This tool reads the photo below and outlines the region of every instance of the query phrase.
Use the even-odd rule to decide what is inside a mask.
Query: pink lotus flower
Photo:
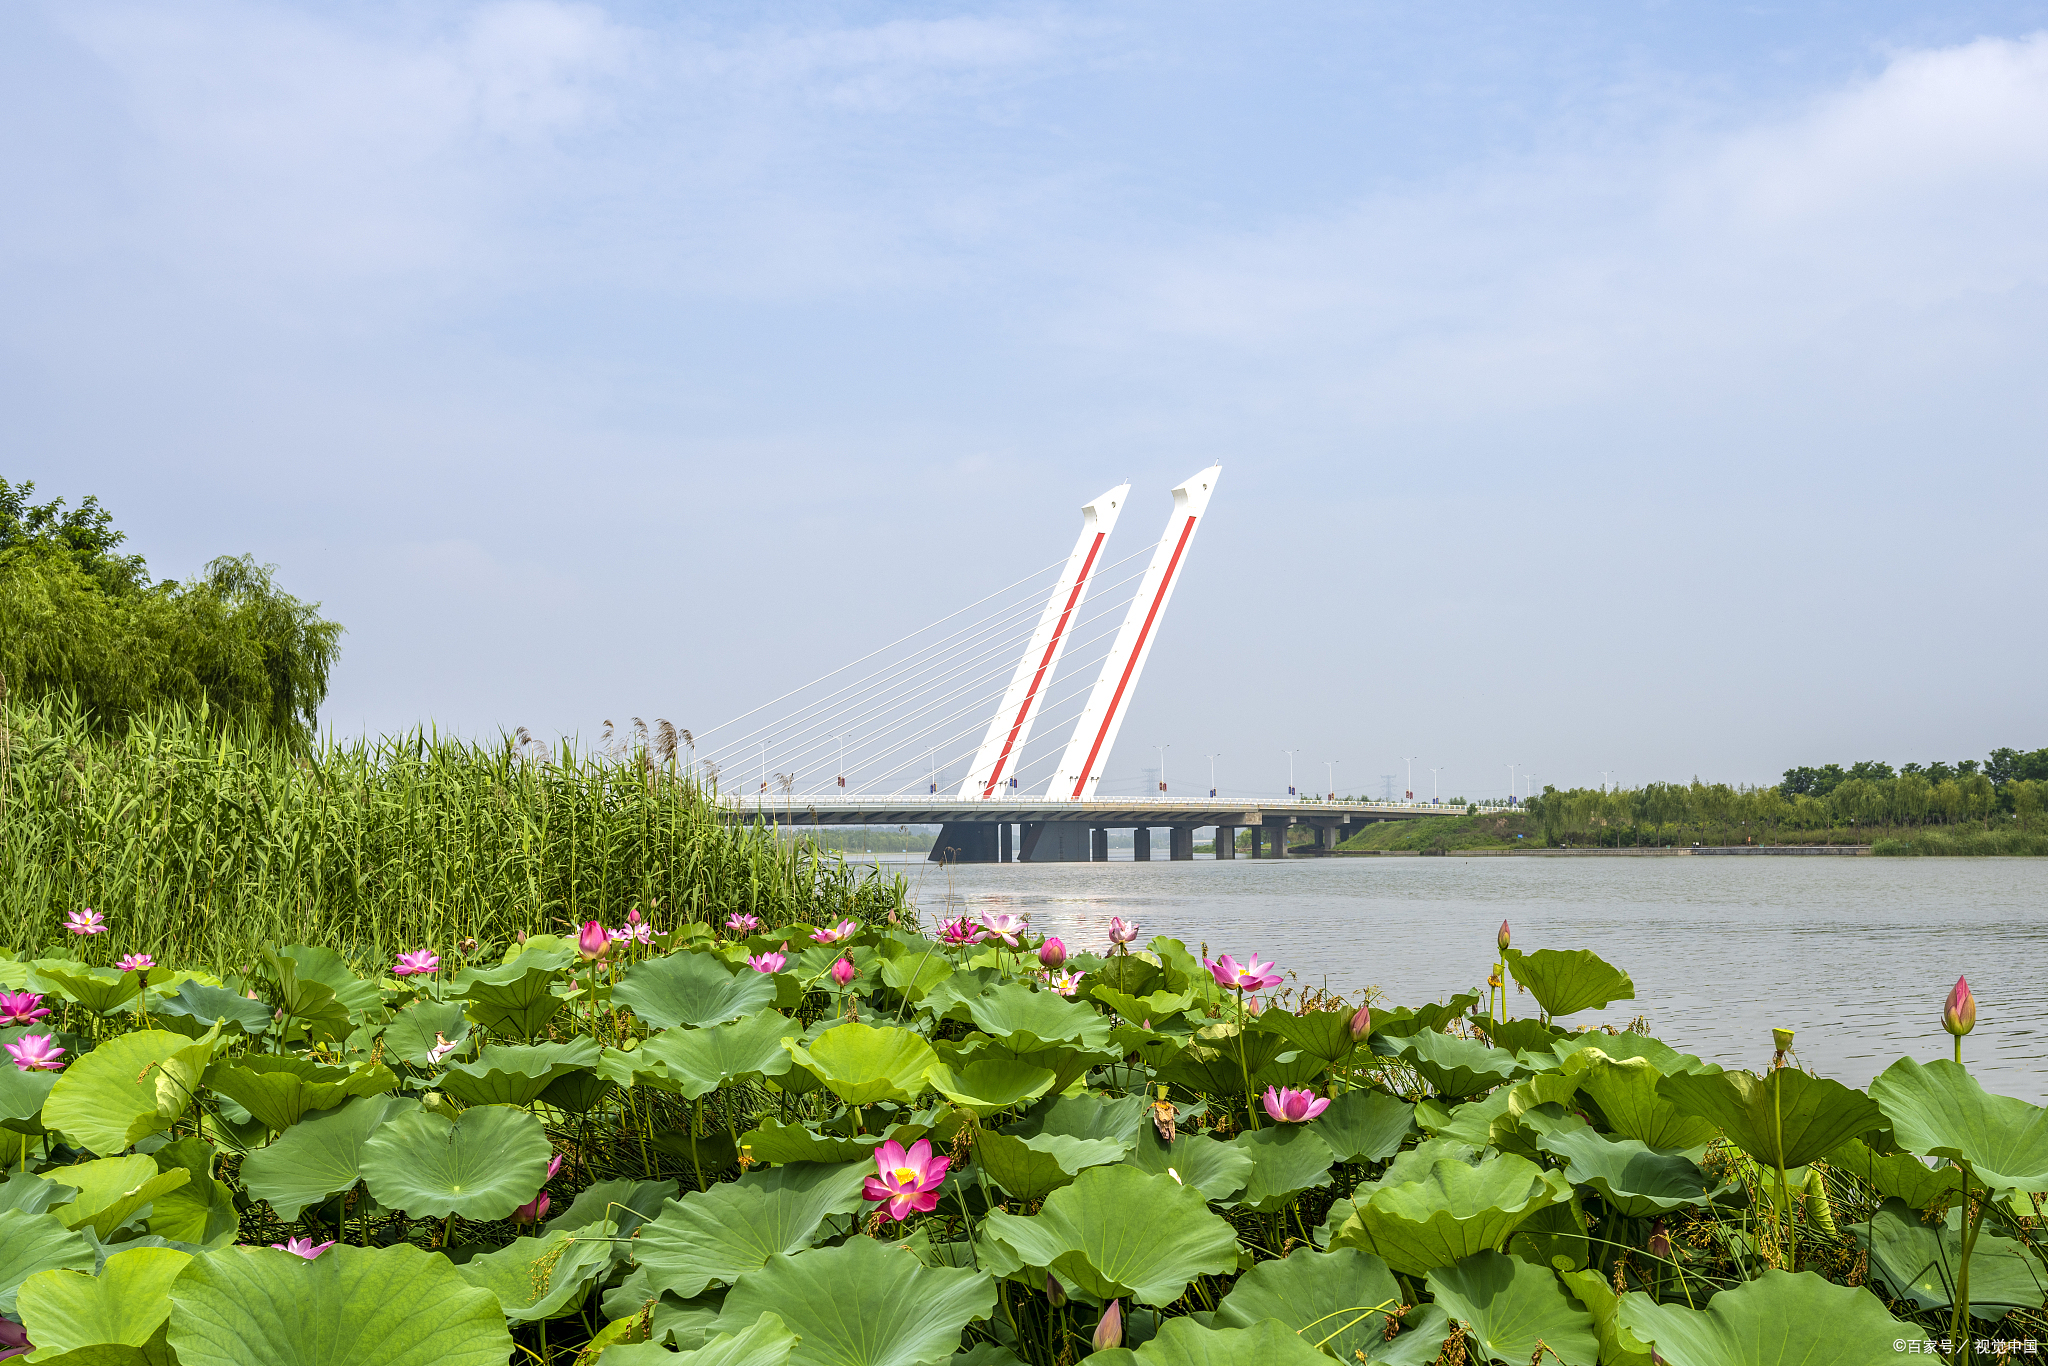
[[[941,926],[941,941],[950,947],[964,947],[976,944],[986,937],[984,931],[964,916],[943,922]]]
[[[0,992],[0,1026],[33,1024],[47,1017],[51,1012],[41,1004],[43,998],[40,994]]]
[[[635,907],[630,909],[622,927],[608,931],[608,938],[614,942],[632,941],[643,945],[651,944],[653,929],[651,922],[642,918],[638,909]]]
[[[117,968],[123,972],[145,972],[157,966],[152,957],[146,953],[134,953],[117,960]]]
[[[934,1157],[928,1140],[918,1139],[907,1151],[894,1140],[884,1142],[874,1154],[879,1176],[867,1178],[864,1185],[864,1199],[885,1203],[884,1208],[889,1217],[900,1222],[914,1212],[929,1212],[936,1208],[943,1179],[951,1161],[950,1157]]]
[[[813,941],[822,944],[830,944],[837,943],[854,936],[859,932],[859,925],[853,920],[844,920],[833,926],[826,927],[812,933],[810,937]]]
[[[1044,974],[1050,989],[1065,997],[1074,997],[1080,980],[1079,974],[1072,972],[1058,972]]]
[[[787,961],[786,956],[779,952],[770,951],[749,956],[746,961],[751,968],[760,973],[774,973],[782,971]]]
[[[1093,1334],[1092,1343],[1095,1351],[1108,1351],[1120,1346],[1123,1336],[1122,1314],[1119,1300],[1112,1300],[1105,1309]]]
[[[1029,928],[1025,918],[1007,914],[982,916],[979,923],[992,937],[1000,939],[1013,949],[1018,946],[1019,938]]]
[[[1272,971],[1273,963],[1260,960],[1254,952],[1247,964],[1240,967],[1228,953],[1207,965],[1216,981],[1225,988],[1241,991],[1260,991],[1280,985],[1284,978]]]
[[[7,1319],[0,1319],[0,1360],[20,1355],[34,1350],[35,1345],[29,1340],[24,1326]]]
[[[1329,1099],[1316,1097],[1313,1092],[1303,1089],[1270,1087],[1261,1099],[1266,1113],[1278,1123],[1303,1123],[1318,1117],[1331,1103]]]
[[[1959,976],[1958,982],[1945,1003],[1943,1011],[1944,1028],[1959,1039],[1973,1030],[1976,1020],[1976,1003],[1965,978]]]
[[[13,1059],[19,1071],[42,1070],[62,1070],[63,1064],[57,1060],[67,1051],[54,1045],[54,1035],[23,1035],[17,1041],[5,1044],[5,1050]]]
[[[1049,969],[1057,969],[1063,965],[1067,956],[1066,949],[1062,941],[1055,937],[1049,937],[1039,946],[1038,957],[1042,965]]]
[[[1120,917],[1113,916],[1110,923],[1109,936],[1111,943],[1119,945],[1128,945],[1136,940],[1140,932],[1140,927],[1136,921],[1126,922]]]
[[[82,936],[95,935],[106,932],[108,928],[100,912],[87,908],[82,911],[74,911],[67,916],[64,928],[75,935]]]
[[[458,1048],[458,1044],[449,1042],[441,1032],[436,1033],[436,1045],[427,1051],[427,1057],[430,1065],[438,1066],[443,1060],[447,1056]]]
[[[432,951],[423,949],[418,952],[400,955],[392,969],[393,975],[403,977],[417,974],[430,975],[437,972],[440,966],[440,960]]]
[[[269,1245],[272,1249],[283,1251],[310,1261],[316,1258],[335,1244],[332,1240],[316,1244],[309,1238],[289,1238],[286,1243]]]
[[[585,960],[598,960],[609,952],[611,945],[610,937],[600,922],[592,919],[583,925],[577,939],[578,954]]]
[[[750,935],[760,928],[759,916],[747,913],[737,913],[728,917],[725,923],[728,930],[743,935]]]
[[[514,1211],[512,1218],[515,1223],[526,1224],[537,1223],[545,1217],[551,1205],[550,1195],[543,1189],[535,1198]],[[543,1182],[543,1186],[553,1179],[561,1167],[563,1159],[559,1153],[551,1158]]]
[[[857,969],[850,958],[841,958],[834,962],[830,970],[831,979],[843,990],[852,982],[857,974]]]

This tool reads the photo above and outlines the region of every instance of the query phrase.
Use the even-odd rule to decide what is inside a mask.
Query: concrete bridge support
[[[1236,855],[1236,827],[1218,826],[1215,830],[1213,849],[1214,857],[1218,859],[1234,859]]]
[[[1187,825],[1177,825],[1169,828],[1169,858],[1173,861],[1192,861],[1195,828]]]
[[[999,862],[1008,863],[1013,862],[1013,827],[1009,822],[999,824]]]
[[[1292,817],[1284,816],[1267,816],[1264,827],[1270,846],[1269,858],[1287,858],[1288,835]]]
[[[1133,861],[1151,861],[1150,839],[1150,828],[1142,826],[1133,828]]]
[[[1262,826],[1255,825],[1248,827],[1249,844],[1248,856],[1253,859],[1260,859],[1266,856],[1264,850],[1265,833]]]
[[[1094,827],[1090,833],[1091,861],[1105,862],[1109,859],[1108,842],[1109,831],[1102,827]]]

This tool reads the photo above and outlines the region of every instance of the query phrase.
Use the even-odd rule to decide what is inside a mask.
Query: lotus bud
[[[1510,946],[1510,927],[1508,921],[1504,920],[1500,926],[1497,937],[1497,944],[1498,950],[1504,953]]]
[[[1039,947],[1038,958],[1042,965],[1049,969],[1057,969],[1063,965],[1067,956],[1066,950],[1062,941],[1056,937],[1047,937]]]
[[[1369,1007],[1361,1006],[1352,1016],[1349,1023],[1349,1033],[1354,1042],[1363,1042],[1371,1032],[1371,1013]]]
[[[1093,1350],[1106,1351],[1120,1346],[1123,1338],[1121,1309],[1119,1300],[1112,1300],[1105,1309],[1094,1332],[1092,1340]]]
[[[842,989],[848,986],[856,975],[857,970],[851,959],[842,957],[833,963],[830,972],[833,981]]]
[[[1046,1280],[1045,1290],[1050,1305],[1054,1308],[1064,1307],[1068,1301],[1068,1297],[1063,1287],[1054,1275],[1048,1273]]]
[[[1964,977],[1959,977],[1955,987],[1946,1002],[1943,1011],[1943,1024],[1948,1033],[1959,1038],[1973,1031],[1976,1020],[1976,1003]]]
[[[1794,1030],[1783,1028],[1773,1028],[1772,1033],[1776,1051],[1780,1053],[1788,1052],[1792,1047],[1794,1036]]]
[[[577,940],[578,951],[581,957],[587,960],[594,960],[604,957],[610,948],[611,941],[600,921],[592,920],[583,925]]]
[[[1666,1223],[1662,1219],[1654,1220],[1647,1248],[1649,1254],[1653,1257],[1666,1260],[1670,1259],[1672,1246]]]

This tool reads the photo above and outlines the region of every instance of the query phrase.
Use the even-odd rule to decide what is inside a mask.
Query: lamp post
[[[1299,749],[1283,751],[1288,760],[1288,795],[1292,797],[1297,795],[1294,777],[1294,755],[1300,751]]]
[[[1164,756],[1165,749],[1170,748],[1170,744],[1155,746],[1159,759],[1159,774],[1158,791],[1162,796],[1166,794],[1168,789],[1166,770],[1166,762]]]
[[[1204,756],[1209,762],[1211,773],[1211,783],[1208,796],[1213,800],[1218,794],[1215,772],[1215,759],[1222,757],[1220,753],[1210,754]]]
[[[1405,756],[1405,761],[1407,765],[1407,781],[1404,789],[1405,799],[1412,802],[1413,798],[1412,767],[1414,758],[1419,756]]]
[[[1326,777],[1328,781],[1328,797],[1329,801],[1335,801],[1334,783],[1334,768],[1335,764],[1342,761],[1331,759],[1326,761]]]
[[[1510,805],[1516,804],[1517,796],[1514,790],[1516,785],[1515,776],[1516,765],[1512,763],[1506,765],[1510,771]]]
[[[1439,794],[1439,785],[1438,776],[1442,770],[1438,767],[1432,767],[1430,771],[1432,775],[1432,805],[1438,804]]]

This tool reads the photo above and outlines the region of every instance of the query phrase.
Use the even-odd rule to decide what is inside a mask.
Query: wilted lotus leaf
[[[1921,1310],[1950,1310],[1962,1265],[1961,1209],[1951,1210],[1943,1224],[1929,1225],[1899,1199],[1886,1199],[1871,1220],[1853,1226],[1850,1231],[1869,1253],[1872,1272],[1889,1287],[1894,1298],[1908,1301]],[[1969,1260],[1969,1299],[1972,1316],[1994,1320],[2013,1308],[2039,1308],[2048,1297],[2048,1273],[2024,1245],[1986,1230],[1979,1233]]]
[[[2014,1098],[1988,1094],[1964,1067],[1943,1058],[1925,1066],[1911,1059],[1899,1059],[1871,1084],[1871,1096],[1890,1122],[1897,1145],[1912,1152],[1951,1159],[1967,1165],[1975,1181],[1997,1189],[2048,1190],[2048,1110]],[[1874,1119],[1843,1137],[1877,1127]]]
[[[1472,1166],[1456,1158],[1435,1159],[1421,1178],[1396,1182],[1393,1170],[1358,1207],[1356,1213],[1332,1237],[1333,1246],[1356,1246],[1382,1257],[1394,1270],[1413,1275],[1453,1264],[1478,1252],[1499,1249],[1520,1226],[1542,1209],[1570,1200],[1573,1188],[1563,1175],[1512,1155],[1501,1155]]]
[[[243,1034],[256,1035],[269,1033],[273,1026],[273,1008],[237,992],[191,979],[179,983],[176,990],[160,997],[150,1007],[150,1016],[167,1027],[195,1039],[218,1021]]]
[[[753,1324],[735,1332],[722,1332],[703,1341],[701,1345],[688,1350],[683,1366],[785,1366],[798,1342],[777,1314],[764,1311]],[[605,1366],[673,1366],[679,1358],[659,1341],[606,1348],[601,1358]]]
[[[97,1014],[107,1015],[126,1007],[136,1000],[142,989],[141,975],[96,967],[68,960],[37,960],[33,965],[35,981],[31,983],[33,989],[60,995]]]
[[[1151,1176],[1129,1165],[1092,1167],[1047,1198],[1039,1214],[1027,1217],[995,1212],[987,1216],[986,1232],[1012,1249],[1025,1266],[1045,1270],[1094,1299],[1133,1298],[1147,1304],[1165,1305],[1178,1298],[1196,1275],[1230,1272],[1237,1266],[1236,1235],[1231,1225],[1209,1210],[1201,1191],[1164,1176]]]
[[[304,1208],[353,1187],[360,1178],[362,1147],[374,1131],[388,1120],[419,1109],[419,1101],[407,1097],[379,1094],[356,1098],[335,1109],[313,1113],[286,1130],[277,1140],[244,1156],[240,1176],[250,1195],[268,1201],[281,1221],[295,1221]]]
[[[1307,1126],[1331,1148],[1335,1160],[1343,1162],[1375,1162],[1394,1155],[1411,1130],[1416,1106],[1378,1089],[1360,1089],[1345,1092],[1332,1101],[1328,1108]]]
[[[1121,1349],[1094,1353],[1086,1359],[1090,1366],[1328,1366],[1329,1358],[1277,1321],[1263,1321],[1246,1328],[1204,1328],[1188,1317],[1175,1317],[1162,1322],[1158,1333],[1135,1350]]]
[[[523,1038],[535,1037],[561,1008],[564,999],[553,992],[556,981],[572,955],[564,949],[530,949],[493,967],[464,967],[456,975],[451,994],[465,1001],[466,1017],[494,1033]]]
[[[614,999],[653,1028],[704,1027],[719,1024],[773,1005],[777,991],[774,976],[743,967],[738,973],[712,953],[681,952],[640,962],[629,968],[614,990]]]
[[[1826,1156],[1826,1164],[1850,1174],[1885,1197],[1896,1197],[1912,1209],[1924,1210],[1960,1200],[1964,1177],[1961,1170],[1952,1166],[1931,1168],[1920,1158],[1910,1153],[1879,1154],[1860,1140],[1854,1138]]]
[[[158,1198],[187,1184],[192,1175],[182,1167],[162,1172],[148,1156],[133,1154],[123,1157],[101,1159],[64,1168],[64,1183],[77,1187],[77,1193],[70,1201],[54,1207],[54,1213],[70,1229],[90,1228],[102,1242],[112,1237],[114,1232]]]
[[[1124,1163],[1152,1175],[1166,1175],[1197,1191],[1207,1200],[1226,1201],[1243,1189],[1250,1176],[1254,1159],[1249,1151],[1197,1131],[1181,1133],[1169,1147],[1148,1124],[1136,1133],[1132,1152]]]
[[[1340,1361],[1352,1361],[1354,1352],[1363,1350],[1371,1360],[1373,1348],[1386,1340],[1385,1329],[1389,1313],[1403,1303],[1402,1292],[1382,1259],[1354,1248],[1325,1253],[1300,1250],[1283,1259],[1262,1262],[1239,1279],[1218,1306],[1214,1322],[1220,1327],[1250,1327],[1268,1318],[1279,1321],[1306,1343],[1325,1346]]]
[[[729,1284],[768,1263],[773,1257],[811,1247],[826,1220],[864,1209],[863,1177],[875,1174],[872,1161],[834,1166],[804,1163],[746,1172],[740,1179],[665,1202],[659,1215],[639,1231],[635,1252],[652,1288],[690,1300],[715,1282]]]
[[[167,1129],[188,1108],[218,1036],[213,1030],[197,1041],[171,1031],[152,1030],[130,1033],[104,1042],[60,1073],[42,1109],[41,1124],[71,1136],[81,1145],[95,1152],[118,1153],[151,1132]]]
[[[170,1289],[174,1310],[167,1339],[182,1366],[457,1366],[502,1366],[515,1352],[497,1297],[467,1284],[449,1260],[402,1243],[382,1250],[338,1244],[311,1261],[267,1248],[233,1248],[196,1257]]]
[[[979,1116],[986,1116],[1037,1100],[1049,1091],[1057,1077],[1052,1070],[1012,1059],[997,1057],[965,1063],[957,1069],[941,1062],[932,1068],[929,1075],[930,1085],[950,1101]]]
[[[1240,1132],[1231,1143],[1253,1157],[1253,1165],[1234,1204],[1268,1214],[1285,1208],[1301,1190],[1330,1185],[1330,1167],[1335,1159],[1327,1144],[1305,1124],[1275,1124],[1264,1129]]]
[[[625,1255],[621,1244],[612,1240],[616,1230],[610,1223],[600,1222],[575,1230],[552,1231],[542,1237],[521,1237],[506,1246],[474,1257],[456,1268],[467,1284],[493,1293],[507,1319],[516,1323],[547,1319],[578,1311],[591,1286]]]
[[[1885,1117],[1869,1096],[1839,1083],[1788,1067],[1774,1069],[1768,1078],[1747,1072],[1685,1073],[1663,1077],[1656,1092],[1686,1113],[1714,1121],[1730,1140],[1762,1164],[1775,1167],[1804,1166],[1856,1136],[1880,1126]]]
[[[1650,1218],[1687,1205],[1705,1204],[1716,1192],[1698,1166],[1681,1154],[1656,1151],[1633,1139],[1613,1140],[1585,1125],[1541,1135],[1536,1141],[1538,1148],[1567,1161],[1566,1176],[1576,1184],[1592,1186],[1612,1210],[1629,1217]]]
[[[431,1066],[429,1055],[444,1040],[460,1048],[468,1039],[472,1026],[464,1011],[464,1003],[459,1000],[441,1001],[421,1000],[402,1009],[382,1033],[387,1053],[414,1066]]]
[[[1536,998],[1546,1015],[1553,1017],[1605,1006],[1615,1001],[1635,999],[1634,986],[1628,974],[1599,958],[1590,950],[1540,950],[1526,954],[1511,948],[1502,952],[1509,973]]]
[[[80,1270],[50,1270],[31,1277],[20,1287],[17,1312],[38,1353],[59,1354],[101,1345],[138,1349],[131,1356],[138,1366],[150,1359],[139,1350],[157,1340],[153,1359],[162,1359],[160,1336],[173,1308],[167,1292],[192,1259],[189,1253],[168,1248],[147,1247],[115,1252],[95,1276]],[[125,1353],[109,1352],[103,1354],[110,1362]]]
[[[1032,1053],[1050,1045],[1065,1044],[1086,1051],[1100,1051],[1109,1045],[1111,1026],[1098,1011],[1050,991],[1038,991],[1011,981],[965,1003],[967,1014],[977,1029],[989,1035],[1001,1050],[1018,1055]]]
[[[1085,1168],[1120,1162],[1130,1150],[1129,1144],[1109,1140],[1077,1138],[1058,1134],[1041,1134],[1027,1138],[978,1130],[975,1140],[975,1160],[984,1172],[1014,1198],[1027,1202],[1034,1201],[1067,1184]]]
[[[1480,1361],[1496,1359],[1514,1362],[1536,1359],[1539,1343],[1567,1366],[1599,1366],[1599,1346],[1591,1314],[1564,1291],[1552,1271],[1500,1252],[1483,1252],[1430,1272],[1426,1282],[1436,1302],[1455,1320],[1465,1323],[1474,1347],[1473,1358]]]
[[[1480,1042],[1432,1030],[1422,1030],[1406,1037],[1389,1039],[1374,1034],[1373,1052],[1396,1058],[1410,1066],[1439,1096],[1462,1097],[1482,1094],[1525,1073],[1515,1056]]]
[[[399,1082],[394,1072],[380,1064],[353,1069],[326,1065],[298,1056],[252,1054],[233,1061],[216,1062],[205,1074],[205,1086],[242,1104],[256,1120],[275,1131],[285,1131],[309,1112],[331,1109],[352,1098],[394,1090]]]
[[[452,1119],[421,1109],[394,1116],[374,1130],[360,1148],[360,1167],[366,1187],[380,1204],[418,1218],[437,1218],[455,1214],[478,1220],[502,1219],[535,1196],[544,1181],[551,1148],[541,1122],[530,1113],[506,1106],[486,1105],[469,1108]]]
[[[533,1045],[493,1045],[485,1047],[477,1061],[450,1065],[433,1084],[469,1105],[527,1105],[540,1097],[554,1081],[595,1066],[602,1052],[597,1041],[587,1036],[579,1036],[567,1042],[552,1042]]]
[[[818,1078],[848,1105],[867,1105],[886,1100],[908,1105],[926,1086],[927,1072],[939,1061],[930,1044],[911,1030],[844,1022],[819,1034],[807,1049],[790,1038],[782,1043],[799,1064]]]
[[[1867,1288],[1838,1286],[1813,1273],[1790,1273],[1770,1268],[1757,1279],[1715,1294],[1704,1311],[1677,1304],[1658,1304],[1638,1291],[1620,1297],[1619,1324],[1669,1361],[1687,1366],[1757,1366],[1761,1363],[1798,1362],[1802,1366],[1863,1366],[1895,1359],[1894,1342],[1923,1337],[1920,1327],[1895,1320]]]
[[[33,1274],[55,1268],[90,1270],[97,1261],[92,1243],[68,1227],[57,1212],[33,1213],[22,1207],[0,1211],[0,1314],[16,1314],[16,1296],[21,1285]]]
[[[743,1333],[765,1314],[776,1314],[799,1340],[787,1360],[794,1366],[936,1366],[954,1354],[967,1323],[988,1317],[996,1305],[996,1287],[990,1276],[967,1269],[925,1268],[911,1251],[856,1237],[841,1246],[770,1258],[763,1267],[742,1276],[727,1297],[718,1324],[720,1332]]]

